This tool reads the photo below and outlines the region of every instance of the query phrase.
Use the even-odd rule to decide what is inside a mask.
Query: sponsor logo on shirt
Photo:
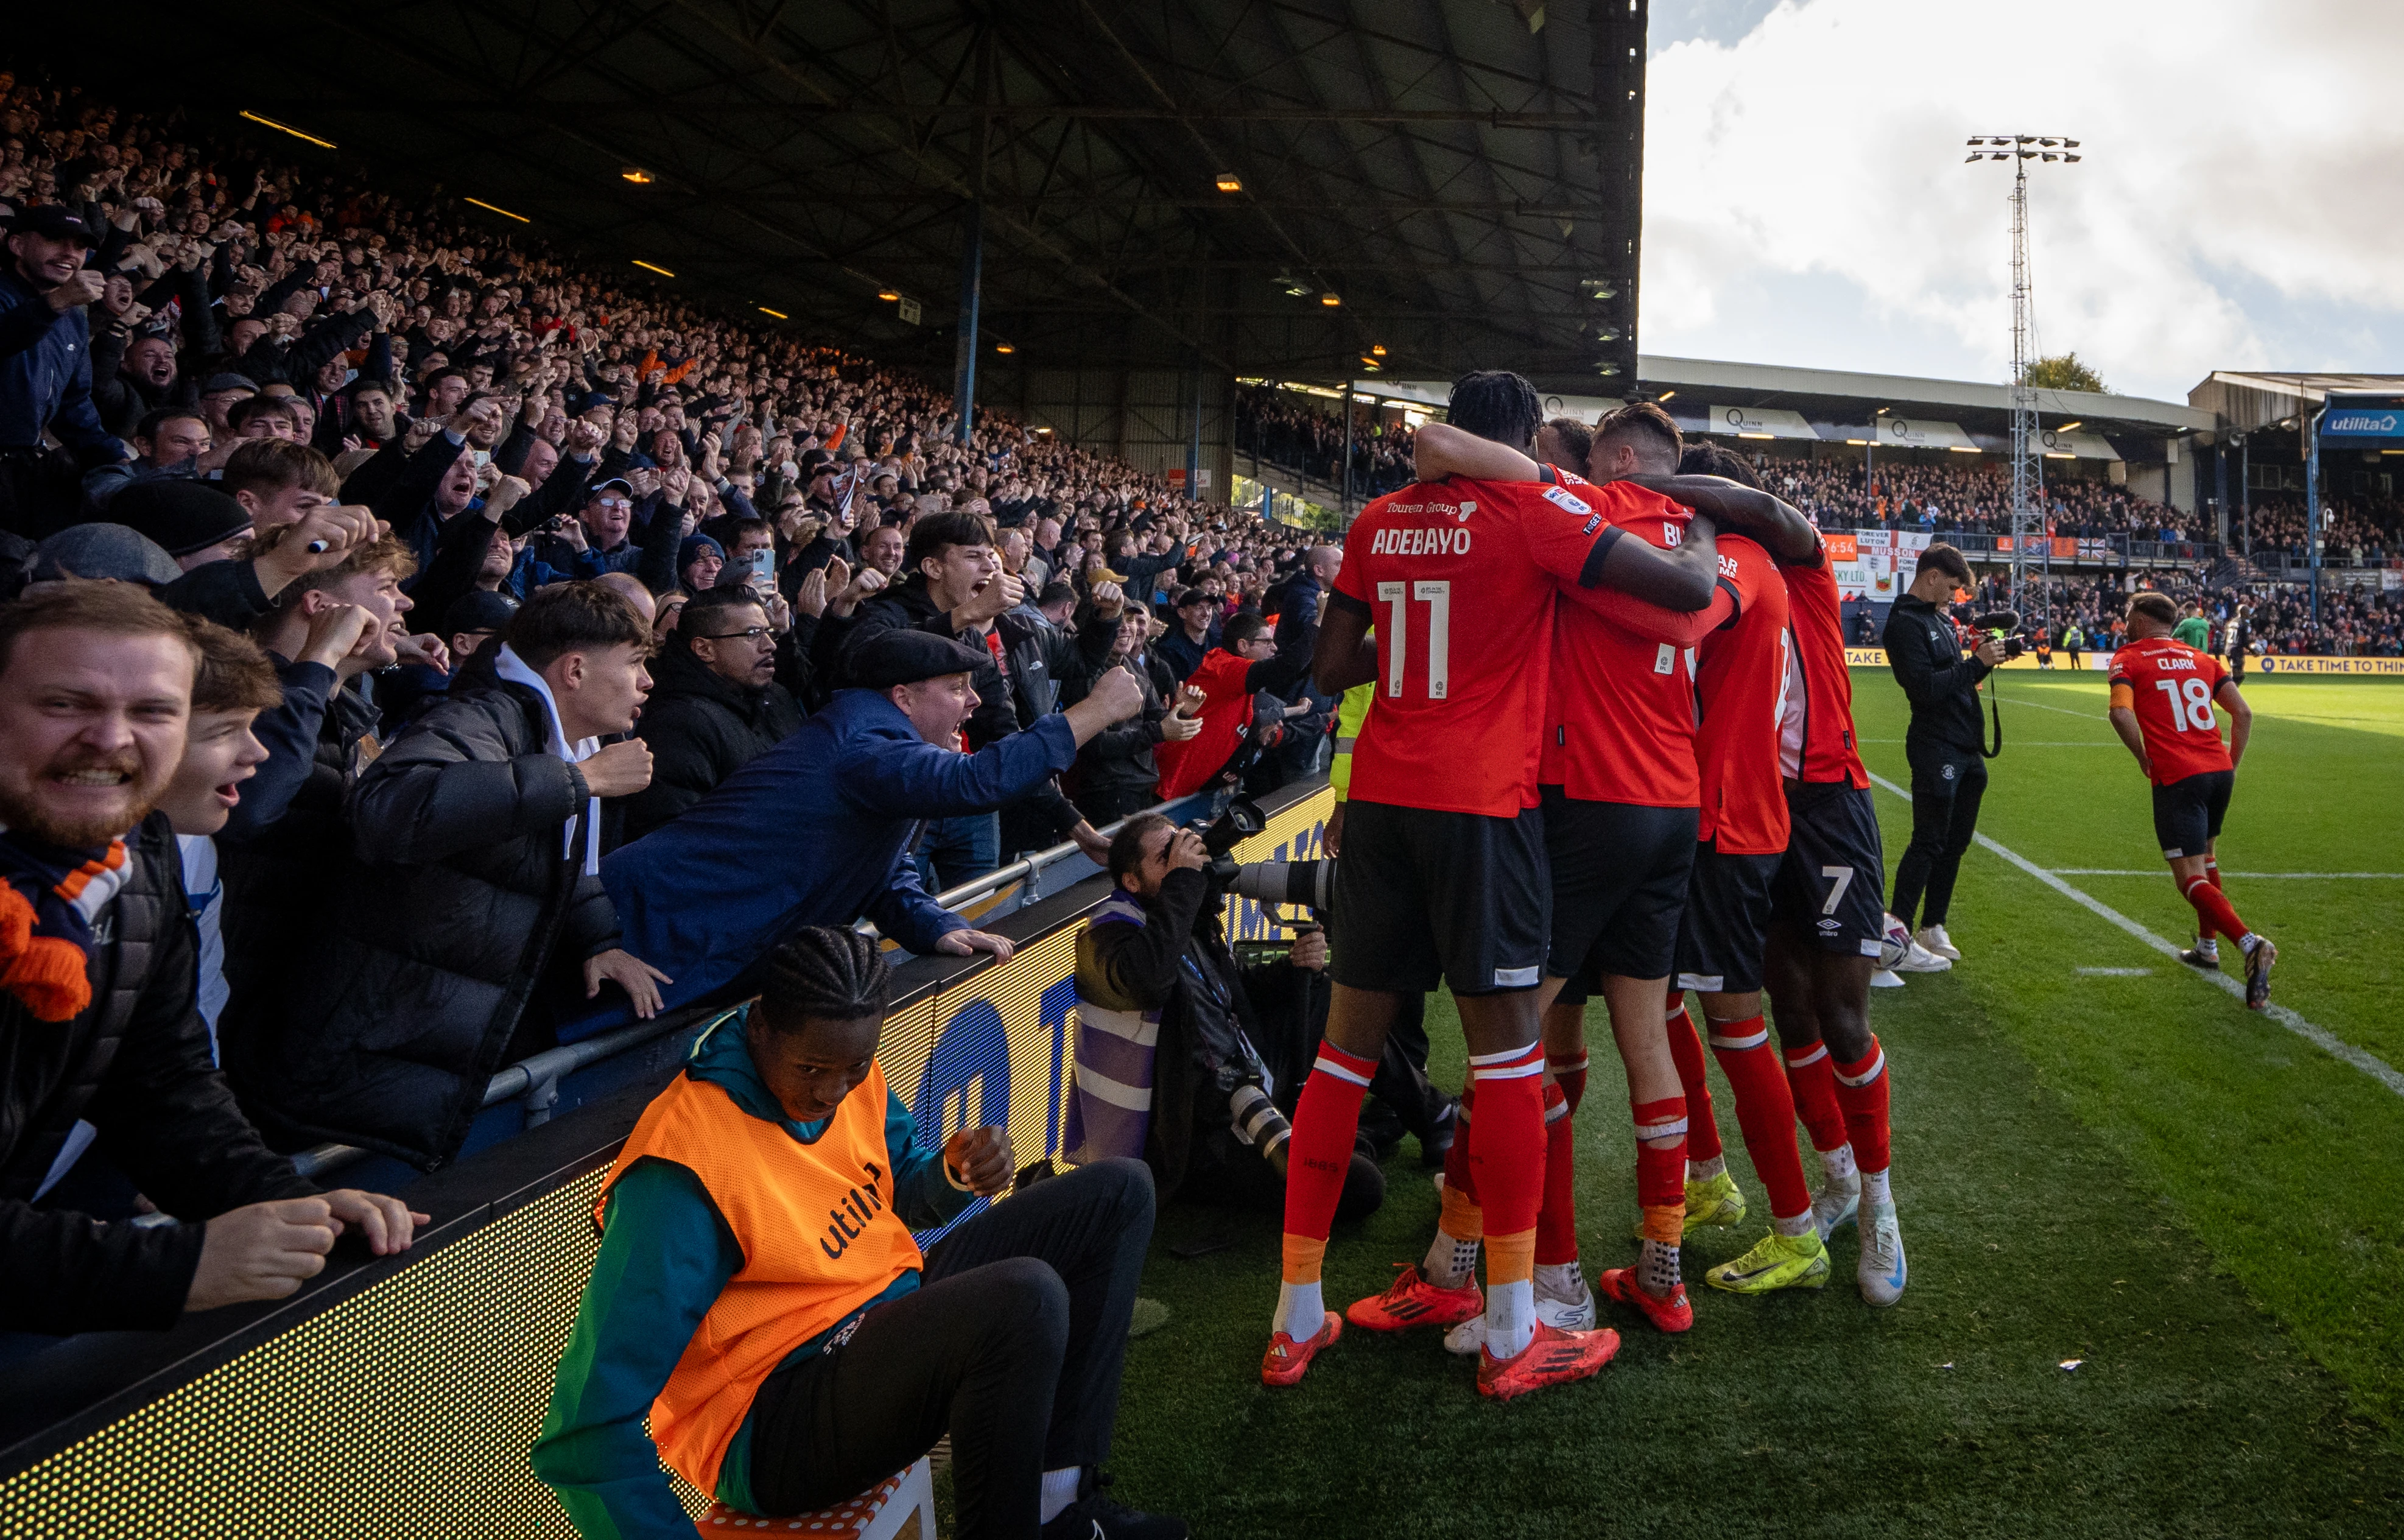
[[[1597,532],[1603,521],[1599,513],[1591,516],[1581,529],[1581,537],[1590,537]]]
[[[1592,511],[1591,505],[1561,486],[1549,486],[1543,494],[1544,499],[1574,514],[1584,514]]]

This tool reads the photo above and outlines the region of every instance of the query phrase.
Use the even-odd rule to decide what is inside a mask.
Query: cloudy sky
[[[2404,7],[2386,0],[2023,0],[2011,7],[1934,0],[1654,0],[1651,18],[1641,339],[1646,354],[1842,368],[1959,379],[2006,379],[2010,357],[2008,164],[1964,162],[1969,133],[2032,132],[2080,138],[2084,161],[2032,171],[2031,220],[2037,324],[2044,352],[2077,351],[2117,391],[2176,400],[2215,367],[2404,372],[2404,115],[2394,111],[2395,81],[2404,77]]]

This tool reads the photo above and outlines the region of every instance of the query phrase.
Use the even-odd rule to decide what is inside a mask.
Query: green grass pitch
[[[1825,1291],[1744,1300],[1696,1286],[1697,1329],[1676,1339],[1615,1318],[1627,1345],[1597,1381],[1492,1407],[1429,1331],[1396,1339],[1352,1333],[1295,1391],[1265,1392],[1255,1379],[1279,1266],[1274,1219],[1181,1204],[1164,1212],[1143,1292],[1172,1309],[1168,1324],[1131,1344],[1115,1464],[1125,1500],[1188,1516],[1200,1535],[2209,1535],[2404,1533],[2404,1097],[2264,1016],[1982,847],[1966,857],[1950,928],[1965,961],[1874,997],[1874,1021],[1894,1070],[1895,1178],[1913,1282],[1900,1306],[1873,1312],[1853,1290],[1852,1229],[1831,1240],[1838,1273]],[[2333,1036],[2404,1069],[2397,959],[2404,918],[2404,683],[2285,679],[2249,682],[2257,729],[2220,847],[2231,901],[2283,948],[2275,999]],[[2181,942],[2192,922],[2151,841],[2146,786],[2105,722],[2102,677],[2010,672],[2002,680],[2006,736],[1980,827],[1999,843],[2162,937]],[[1627,1105],[1598,1019],[1596,1073],[1579,1122],[1581,1233],[1588,1270],[1629,1258],[1632,1180]],[[1325,1278],[1331,1305],[1377,1290],[1425,1248],[1437,1197],[1406,1141],[1380,1214],[1335,1232]],[[1871,769],[1906,786],[1901,695],[1883,672],[1856,671],[1857,720]],[[1690,1238],[1689,1280],[1756,1238],[1761,1194],[1714,1068],[1720,1127],[1756,1221]],[[1879,791],[1890,873],[1908,838],[1908,805]],[[1459,1079],[1461,1048],[1447,1006],[1432,1015],[1441,1076]],[[1221,1238],[1226,1250],[1179,1261],[1168,1245]]]

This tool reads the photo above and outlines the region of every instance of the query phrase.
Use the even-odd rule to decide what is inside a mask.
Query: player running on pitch
[[[2109,721],[2151,781],[2156,835],[2180,890],[2200,915],[2198,945],[2180,954],[2182,960],[2204,970],[2219,968],[2216,931],[2236,941],[2245,958],[2247,1006],[2266,1007],[2277,948],[2244,924],[2222,891],[2215,849],[2250,733],[2251,711],[2220,660],[2172,637],[2174,626],[2183,624],[2172,601],[2156,592],[2132,595],[2126,609],[2127,643],[2112,655]],[[2224,745],[2213,708],[2215,702],[2230,715],[2230,736]]]
[[[1266,1385],[1292,1385],[1341,1334],[1341,1318],[1324,1308],[1320,1279],[1326,1240],[1356,1130],[1360,1101],[1402,996],[1448,981],[1458,1001],[1479,1103],[1471,1155],[1486,1206],[1490,1289],[1478,1392],[1498,1399],[1595,1375],[1617,1350],[1616,1333],[1560,1332],[1535,1318],[1532,1257],[1545,1157],[1536,988],[1545,958],[1549,881],[1535,784],[1557,592],[1615,586],[1673,609],[1700,609],[1712,599],[1717,553],[1708,520],[1696,520],[1677,553],[1632,539],[1557,484],[1419,483],[1373,502],[1353,527],[1314,658],[1315,683],[1329,694],[1375,679],[1382,691],[1356,745],[1332,924],[1334,991],[1323,1046],[1293,1117],[1280,1295],[1261,1372]],[[1447,413],[1453,425],[1517,448],[1530,443],[1543,413],[1533,386],[1517,375],[1487,371],[1457,383]]]

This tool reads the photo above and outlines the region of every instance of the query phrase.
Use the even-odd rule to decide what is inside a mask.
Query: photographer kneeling
[[[1889,663],[1912,708],[1905,745],[1912,773],[1913,833],[1894,875],[1892,909],[1920,947],[1949,963],[1961,958],[1944,929],[1959,865],[1973,838],[1987,779],[1978,694],[1980,682],[2007,658],[2007,644],[1989,636],[1965,658],[1954,623],[1944,609],[1957,591],[1976,587],[1963,553],[1940,542],[1921,553],[1915,580],[1891,609],[1882,638]]]
[[[1139,1154],[1153,1167],[1159,1195],[1282,1212],[1291,1105],[1309,1072],[1324,1028],[1325,1000],[1318,982],[1328,955],[1323,932],[1305,932],[1287,959],[1241,968],[1223,933],[1221,900],[1203,837],[1155,813],[1129,819],[1111,841],[1108,869],[1118,889],[1096,911],[1078,945],[1077,1128],[1065,1142],[1083,1158]],[[1370,1085],[1414,1127],[1444,1105],[1398,1049],[1390,1045]],[[1368,1141],[1356,1140],[1337,1211],[1347,1219],[1372,1213],[1383,1200],[1385,1182]]]

